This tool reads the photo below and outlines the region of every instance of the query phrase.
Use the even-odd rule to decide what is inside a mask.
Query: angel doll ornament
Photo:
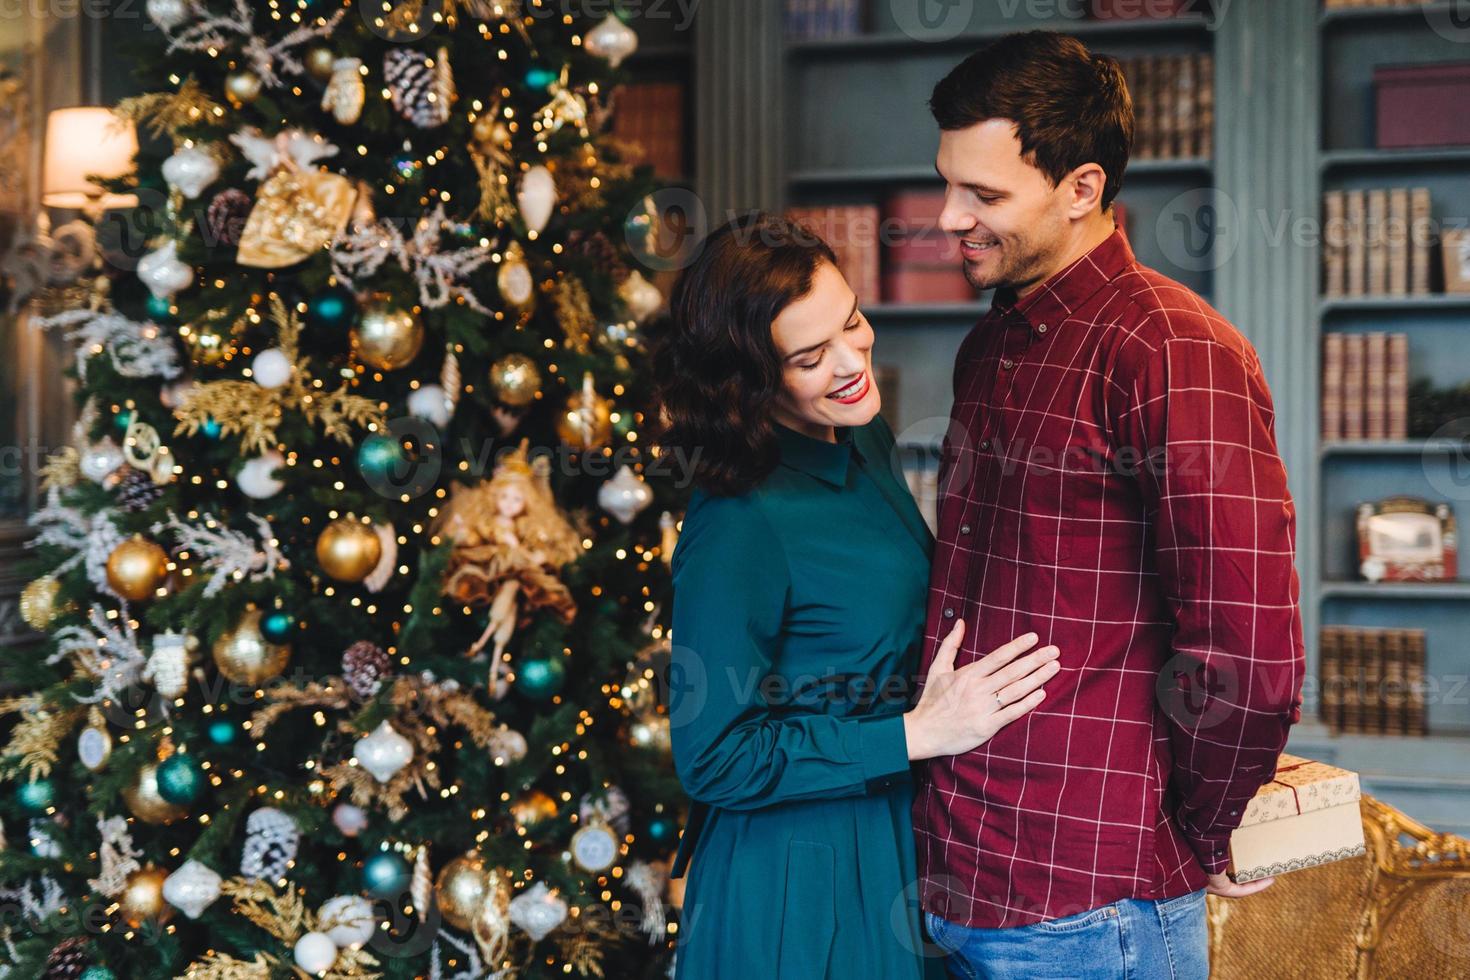
[[[577,613],[573,597],[558,576],[562,568],[581,555],[579,535],[555,504],[546,470],[532,467],[527,454],[528,441],[523,440],[518,448],[499,461],[490,479],[473,487],[456,484],[435,528],[454,542],[445,583],[445,594],[463,605],[489,606],[489,621],[483,633],[466,653],[473,656],[490,643],[494,645],[489,681],[491,693],[498,697],[505,691],[503,653],[514,632],[533,610],[543,609],[569,623]]]

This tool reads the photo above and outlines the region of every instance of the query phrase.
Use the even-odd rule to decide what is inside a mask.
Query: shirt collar
[[[821,479],[837,487],[845,487],[850,463],[857,451],[853,444],[851,427],[836,427],[834,431],[837,442],[832,443],[800,433],[780,423],[774,423],[782,463]]]
[[[1029,294],[1018,301],[1013,287],[1002,287],[996,290],[992,305],[1000,314],[1019,313],[1035,331],[1044,325],[1050,330],[1075,312],[1104,285],[1116,278],[1135,263],[1134,254],[1124,232],[1119,228],[1087,254],[1052,276]]]

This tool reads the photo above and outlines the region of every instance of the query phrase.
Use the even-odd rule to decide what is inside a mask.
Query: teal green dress
[[[890,427],[879,417],[861,428],[839,428],[833,444],[778,426],[781,465],[754,490],[736,498],[694,493],[672,561],[674,591],[669,705],[674,762],[693,805],[673,874],[688,870],[675,967],[675,980],[912,980],[943,975],[940,961],[923,953],[910,808],[913,794],[903,721],[920,655],[933,538],[901,477]]]

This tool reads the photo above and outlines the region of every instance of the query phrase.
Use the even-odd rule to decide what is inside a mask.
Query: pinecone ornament
[[[432,58],[412,49],[395,48],[387,52],[384,61],[384,76],[393,106],[403,117],[421,128],[433,128],[448,121],[455,90],[447,48],[441,47]]]
[[[162,496],[163,490],[148,473],[131,466],[124,466],[116,492],[118,503],[125,511],[138,512],[146,509]]]
[[[214,196],[207,210],[205,220],[211,243],[230,248],[237,247],[253,205],[253,199],[241,189],[230,188],[222,191]]]
[[[571,244],[575,251],[589,259],[595,269],[601,274],[609,277],[615,285],[620,285],[629,277],[629,270],[620,259],[616,247],[603,231],[595,231],[590,234],[579,232],[573,232]]]
[[[77,936],[63,940],[54,947],[48,956],[42,980],[76,980],[91,963],[91,958],[87,950],[87,937]]]
[[[383,679],[391,673],[391,658],[383,649],[368,641],[359,641],[348,648],[343,655],[342,666],[343,676],[348,686],[357,697],[364,699],[374,696],[380,689]]]

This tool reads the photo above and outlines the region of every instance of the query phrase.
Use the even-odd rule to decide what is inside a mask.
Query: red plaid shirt
[[[1009,927],[1067,916],[1124,898],[1162,899],[1196,890],[1228,865],[1227,841],[1249,799],[1269,779],[1300,710],[1304,660],[1294,557],[1295,512],[1275,440],[1271,399],[1252,345],[1197,294],[1137,262],[1123,233],[1118,232],[1020,301],[1007,289],[962,343],[956,362],[954,412],[941,463],[942,496],[927,618],[924,670],[956,617],[968,623],[959,666],[1030,630],[1060,649],[1061,668],[1040,707],[964,756],[934,758],[920,767],[914,814],[925,909],[971,927]]]

